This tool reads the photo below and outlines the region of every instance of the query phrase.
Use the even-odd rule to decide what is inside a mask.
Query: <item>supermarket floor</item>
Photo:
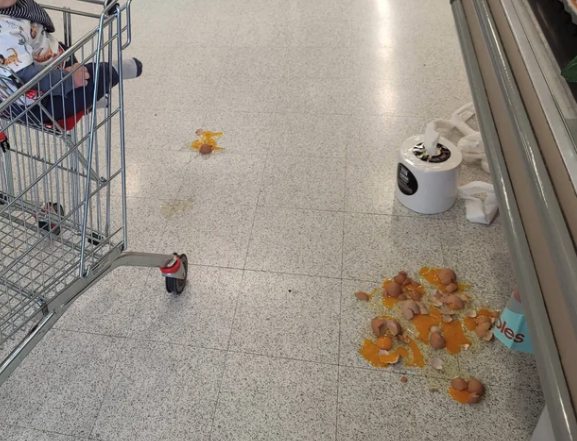
[[[482,404],[467,407],[452,401],[445,391],[431,392],[431,381],[447,386],[449,378],[427,379],[419,369],[392,368],[388,370],[371,368],[357,353],[364,336],[368,334],[371,311],[354,299],[353,292],[371,289],[402,268],[414,274],[422,265],[449,266],[473,286],[473,293],[481,303],[503,308],[515,284],[500,220],[488,228],[467,223],[462,202],[441,216],[423,217],[405,210],[394,198],[396,151],[405,138],[422,132],[427,121],[446,116],[471,99],[448,0],[136,0],[133,5],[134,42],[129,51],[145,63],[145,76],[127,84],[128,193],[130,249],[141,251],[186,252],[191,262],[189,286],[180,297],[166,295],[159,271],[120,269],[81,297],[0,390],[0,438],[5,441],[44,440],[307,440],[528,440],[544,404],[533,357],[504,349],[499,343],[487,344],[474,356],[457,358],[459,370],[484,380],[488,391]],[[224,132],[223,150],[204,160],[187,147],[199,128]],[[462,182],[489,178],[477,166],[464,166]]]

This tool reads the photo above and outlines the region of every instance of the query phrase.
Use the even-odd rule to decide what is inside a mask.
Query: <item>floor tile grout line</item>
[[[38,429],[33,427],[25,426],[19,425],[21,424],[16,424],[4,423],[6,426],[20,429],[29,430],[36,432],[48,434],[52,434],[64,436],[76,440],[85,440],[90,441],[94,439],[90,436],[81,436],[74,434],[69,434],[55,431],[51,430]]]
[[[107,398],[112,391],[112,386],[118,366],[120,357],[117,357],[113,368],[110,373],[110,378],[105,387],[103,396],[98,407],[95,418],[89,433],[89,437],[93,437],[100,414],[103,406]]]

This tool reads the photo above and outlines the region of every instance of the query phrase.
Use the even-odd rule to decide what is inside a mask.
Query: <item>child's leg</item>
[[[101,99],[104,95],[110,92],[110,89],[118,84],[119,80],[118,74],[114,68],[111,70],[108,63],[101,63],[98,72],[98,85],[95,81],[96,77],[96,71],[93,64],[87,64],[86,67],[91,75],[87,85],[83,87],[75,89],[65,96],[57,96],[49,95],[42,99],[42,104],[56,121],[62,120],[79,112],[86,109],[92,105],[95,88],[97,93],[97,100]]]
[[[119,77],[117,72],[117,68],[114,64],[111,69],[109,63],[100,63],[98,70],[99,77],[97,85],[95,81],[97,72],[94,64],[90,63],[85,66],[90,74],[90,78],[87,85],[83,87],[75,89],[64,97],[60,96],[51,96],[49,95],[42,99],[42,105],[45,106],[49,113],[57,121],[62,120],[90,107],[93,103],[94,92],[96,88],[97,102],[105,96],[119,83]],[[123,62],[123,77],[127,79],[138,77],[142,72],[142,64],[136,59],[128,59]],[[44,121],[49,123],[50,119],[45,116]]]

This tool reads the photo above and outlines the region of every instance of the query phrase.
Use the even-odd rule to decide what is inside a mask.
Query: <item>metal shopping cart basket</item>
[[[130,2],[122,4],[117,1],[77,0],[95,11],[46,6],[63,32],[59,54],[50,54],[45,68],[32,80],[23,84],[4,59],[0,65],[0,367],[0,385],[63,314],[75,299],[89,287],[119,266],[157,267],[165,277],[166,288],[170,293],[181,294],[186,284],[188,265],[186,255],[168,255],[127,252],[127,224],[122,52],[131,43]],[[93,92],[82,86],[73,92],[79,96],[57,121],[54,104],[63,96],[53,92],[66,85],[76,70],[86,68],[96,84],[113,81],[117,71],[119,84],[99,99],[98,86]],[[55,73],[60,77],[48,91],[39,92],[38,81]],[[72,26],[87,30],[77,42],[72,39]],[[111,65],[116,59],[118,68]]]

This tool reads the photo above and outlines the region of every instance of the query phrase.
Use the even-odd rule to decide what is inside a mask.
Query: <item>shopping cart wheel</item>
[[[186,284],[188,273],[188,260],[186,254],[178,255],[184,268],[184,277],[181,279],[172,278],[168,277],[165,278],[166,284],[166,289],[169,293],[174,294],[181,294],[184,290]]]
[[[61,231],[60,227],[54,227],[58,224],[49,223],[50,213],[58,213],[60,218],[65,215],[65,211],[63,206],[59,204],[55,203],[47,203],[45,208],[46,209],[42,210],[41,216],[38,217],[38,224],[39,228],[44,230],[48,232],[51,232],[55,235],[59,235]],[[45,215],[49,218],[47,219],[43,216]]]

